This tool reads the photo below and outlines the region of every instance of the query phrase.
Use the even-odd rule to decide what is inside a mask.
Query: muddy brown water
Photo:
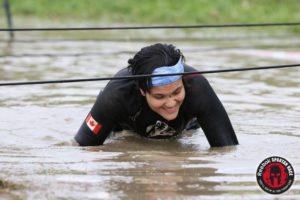
[[[73,144],[72,139],[92,105],[101,88],[105,87],[106,81],[94,82],[0,87],[0,199],[275,199],[300,199],[300,89],[299,68],[285,69],[267,70],[206,75],[228,112],[240,143],[237,147],[210,148],[201,129],[196,131],[186,132],[179,138],[170,140],[151,140],[140,137],[130,132],[113,133],[103,146],[89,147],[79,147]],[[22,41],[11,43],[0,41],[0,81],[15,81],[65,79],[111,76],[126,65],[128,59],[143,46],[151,44],[158,41],[108,41],[44,40],[36,41],[32,37],[30,42]],[[207,70],[300,63],[300,38],[269,38],[233,41],[228,40],[214,41],[197,40],[193,41],[167,41],[181,49],[185,56],[188,64],[196,67],[200,70]],[[256,181],[256,171],[260,162],[269,156],[278,156],[286,158],[292,165],[295,171],[295,181],[291,188],[283,194],[275,196],[261,190]]]

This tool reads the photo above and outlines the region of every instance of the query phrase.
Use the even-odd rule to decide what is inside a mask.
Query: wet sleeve
[[[114,126],[114,121],[112,118],[114,112],[115,114],[115,111],[109,102],[108,103],[101,92],[98,96],[96,101],[91,110],[82,124],[75,137],[75,139],[81,146],[85,146],[102,145],[112,130]]]
[[[197,111],[196,116],[197,114],[198,121],[205,134],[208,141],[211,147],[219,147],[231,145],[237,145],[238,141],[235,133],[229,118],[225,109],[211,86],[204,76],[196,76],[192,82],[194,87],[193,91],[193,97],[192,101],[194,101],[194,106]]]

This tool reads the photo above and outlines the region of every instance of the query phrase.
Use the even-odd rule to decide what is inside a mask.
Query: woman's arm
[[[113,129],[114,125],[114,123],[111,117],[113,116],[114,112],[115,112],[113,108],[103,95],[103,93],[100,93],[96,101],[91,110],[82,124],[75,137],[75,140],[80,144],[78,145],[84,146],[101,145],[103,144],[105,140]]]
[[[211,147],[218,147],[232,145],[237,145],[238,141],[231,123],[226,111],[221,102],[207,80],[202,76],[201,85],[201,92],[198,94],[204,96],[202,101],[203,105],[201,107],[201,111],[198,116],[198,121],[204,132]]]
[[[213,147],[218,147],[232,145],[237,145],[238,141],[235,133],[229,118],[226,111],[221,102],[207,80],[204,76],[197,74],[196,74],[183,77],[186,86],[189,90],[190,94],[187,98],[188,98],[191,106],[196,113],[197,118],[200,125],[204,132],[209,143]],[[193,67],[186,66],[184,71],[196,71]]]

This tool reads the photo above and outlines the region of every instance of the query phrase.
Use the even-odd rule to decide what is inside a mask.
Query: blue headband
[[[165,74],[178,73],[182,73],[184,72],[184,68],[182,60],[182,57],[180,57],[178,61],[175,65],[171,66],[164,66],[156,68],[152,73],[153,75],[156,74]],[[159,86],[166,85],[172,83],[176,81],[183,76],[179,75],[174,75],[172,76],[163,76],[153,77],[151,78],[152,84],[152,86]]]

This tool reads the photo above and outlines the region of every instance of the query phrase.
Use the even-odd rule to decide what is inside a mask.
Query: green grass
[[[300,21],[300,0],[209,0],[117,0],[10,0],[11,8],[14,15],[34,17],[55,20],[75,19],[82,20],[88,20],[113,23],[148,24],[206,24],[235,23],[279,22],[283,22]]]
[[[47,21],[47,25],[60,24],[64,26],[68,25],[75,27],[82,23],[88,26],[98,26],[102,24],[111,25],[121,24],[140,25],[188,25],[211,24],[251,23],[264,23],[287,22],[300,22],[300,0],[183,0],[87,0],[10,0],[11,11],[14,17],[14,25],[18,27],[43,27],[43,21]],[[298,33],[300,32],[300,26],[293,26],[291,27],[280,27],[280,30],[288,31]],[[0,9],[0,18],[4,18],[4,14],[3,9]],[[5,20],[0,20],[0,26],[5,27]],[[32,18],[36,24],[32,25]]]

